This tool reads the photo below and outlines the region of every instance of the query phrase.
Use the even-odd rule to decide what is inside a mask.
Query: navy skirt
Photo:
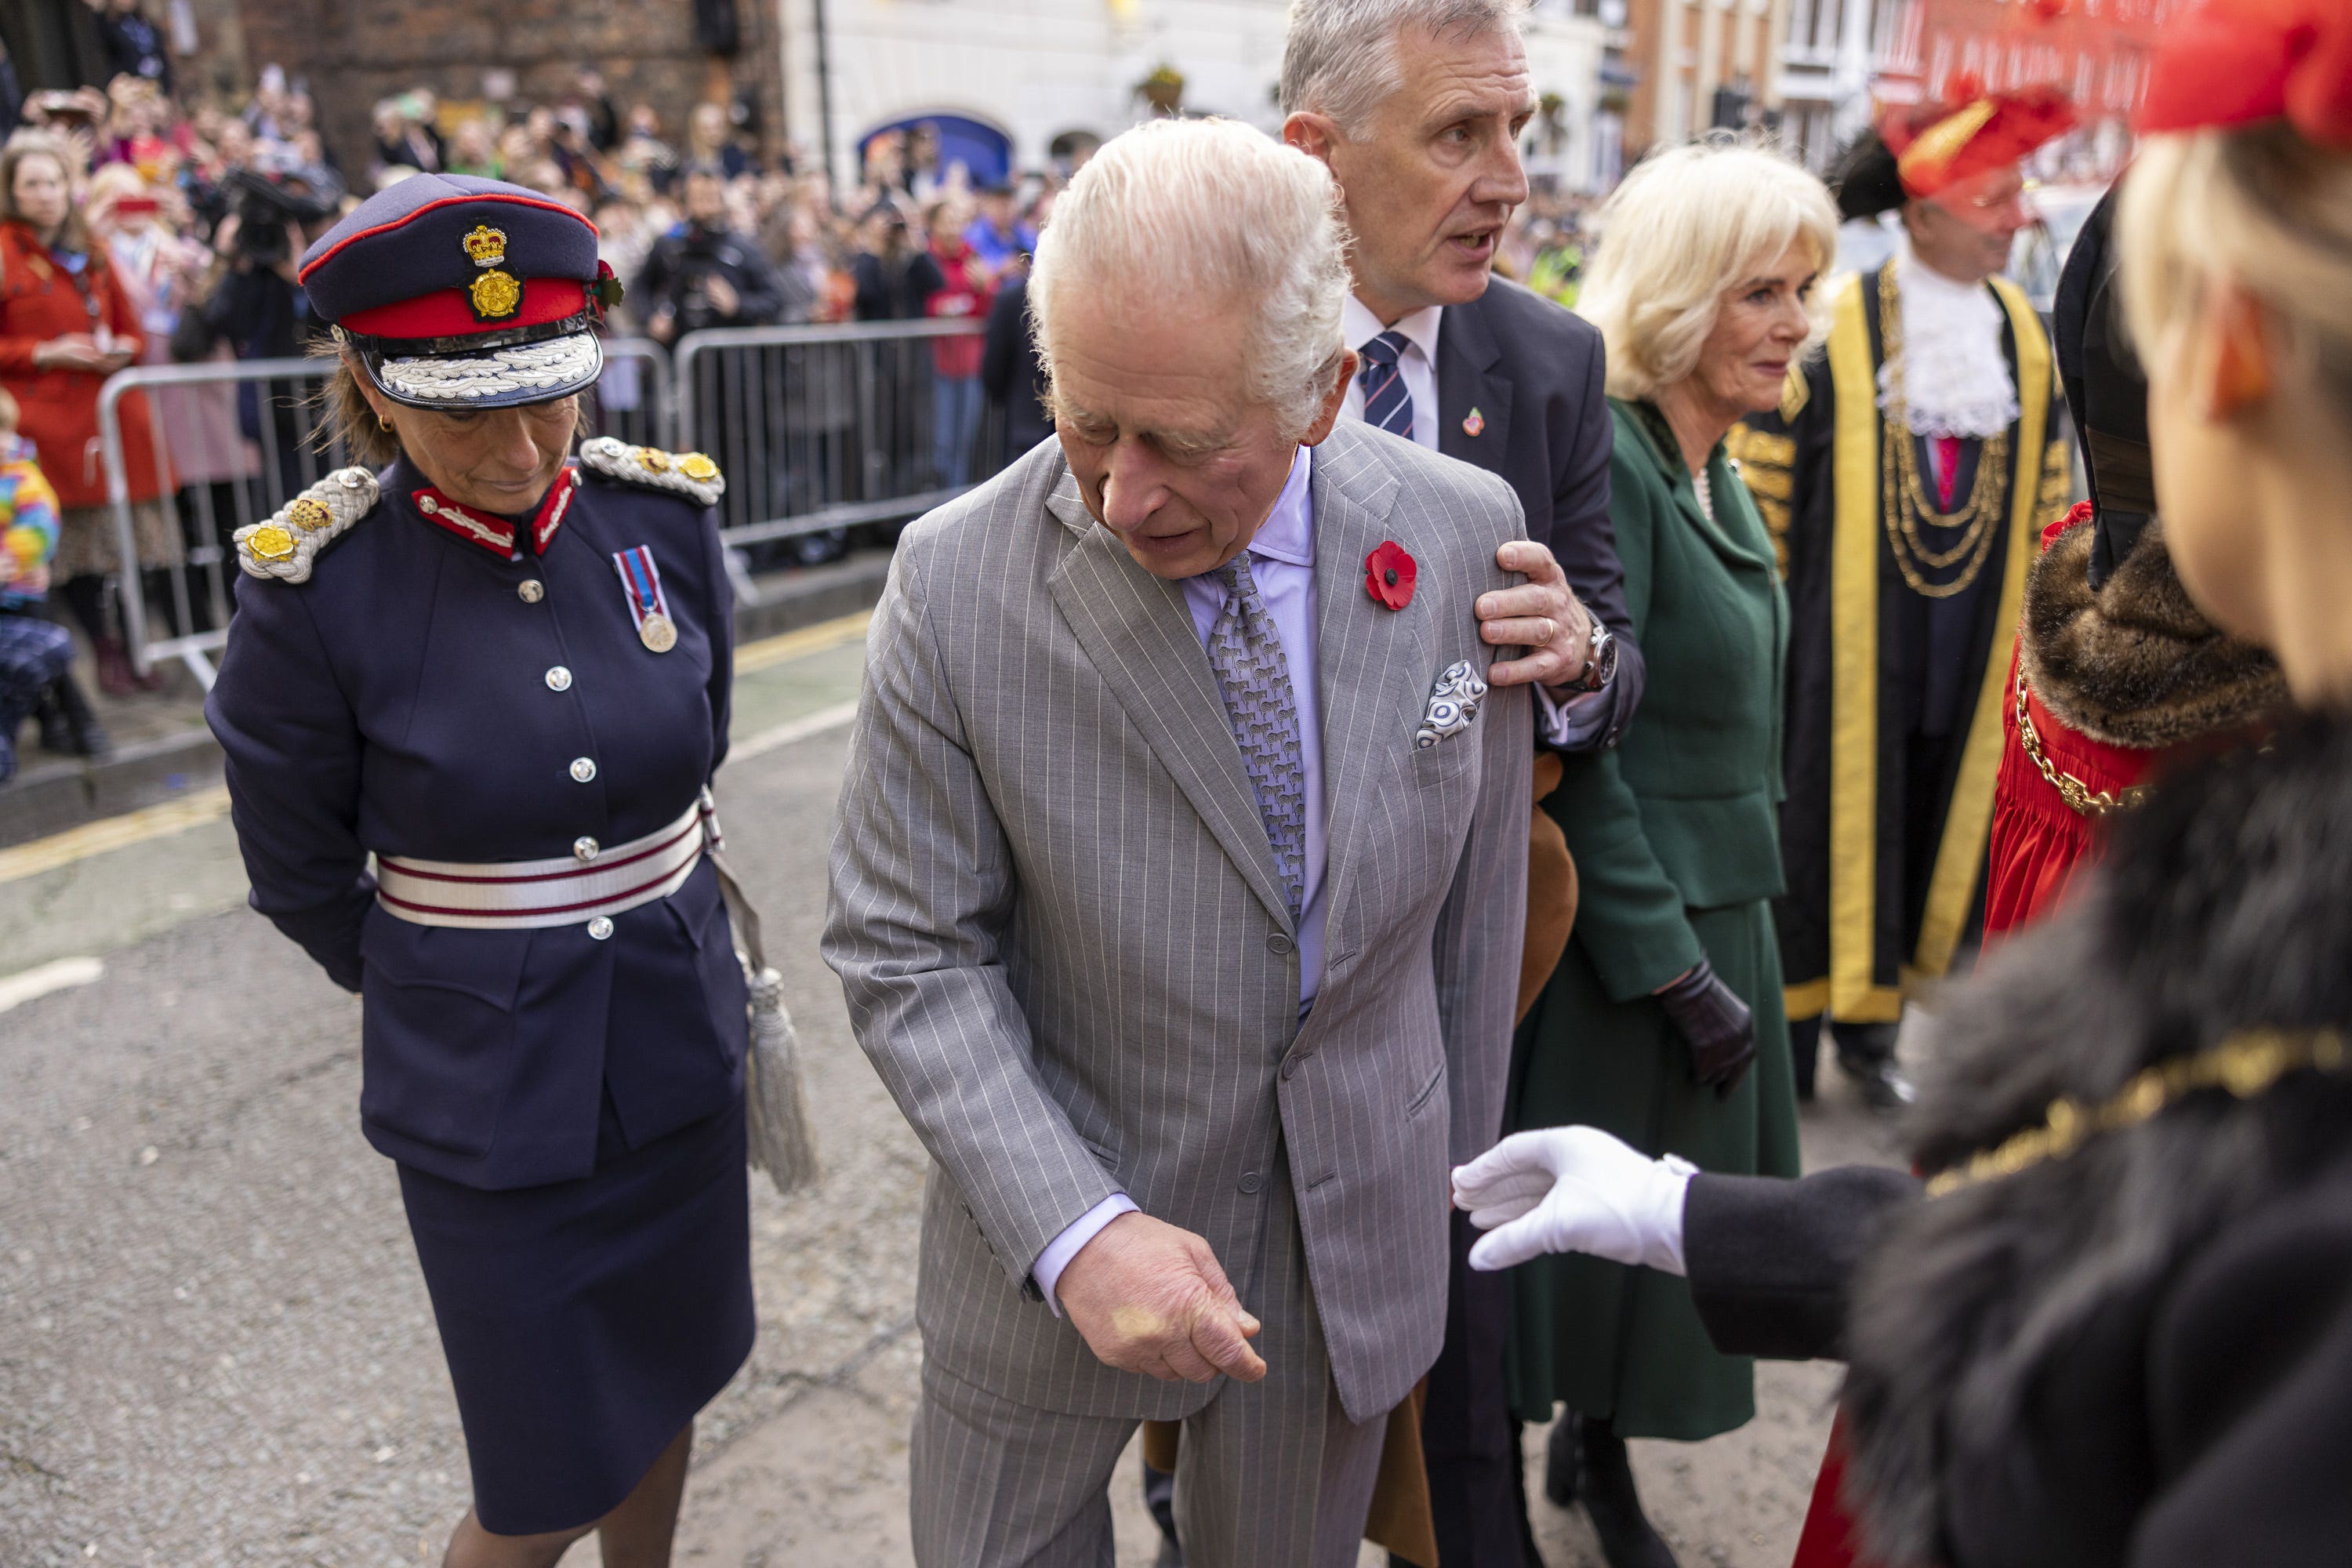
[[[401,1165],[403,1198],[446,1355],[467,1440],[477,1515],[486,1530],[514,1536],[586,1526],[621,1504],[665,1448],[745,1362],[754,1340],[743,1103],[635,1150],[626,1149],[608,1097],[601,1121],[596,1170],[584,1179],[530,1188],[484,1192]]]

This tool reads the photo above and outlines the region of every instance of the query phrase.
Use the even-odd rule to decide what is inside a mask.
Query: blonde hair
[[[14,396],[4,387],[0,387],[0,435],[13,434],[18,429],[21,416],[19,405]]]
[[[1036,247],[1027,298],[1035,345],[1049,372],[1053,363],[1050,321],[1065,293],[1130,289],[1156,299],[1191,288],[1250,305],[1255,313],[1247,377],[1252,396],[1277,412],[1293,436],[1311,426],[1346,351],[1341,312],[1350,287],[1337,185],[1323,163],[1236,121],[1153,121],[1108,141],[1060,195]]]
[[[2316,146],[2282,121],[2247,128],[2151,136],[2143,143],[2125,181],[2116,220],[2121,289],[2129,331],[2146,353],[2201,308],[2208,279],[2224,275],[2258,300],[2282,335],[2285,354],[2333,404],[2337,418],[2352,425],[2352,155]]]
[[[1623,399],[1646,399],[1691,374],[1717,317],[1724,292],[1800,241],[1810,246],[1816,268],[1826,270],[1835,255],[1838,212],[1823,183],[1787,158],[1754,143],[1709,139],[1674,148],[1643,160],[1598,211],[1599,247],[1586,268],[1577,310],[1601,331],[1606,346],[1607,393]],[[1825,333],[1827,321],[1817,308],[1809,308],[1813,319],[1809,348]]]

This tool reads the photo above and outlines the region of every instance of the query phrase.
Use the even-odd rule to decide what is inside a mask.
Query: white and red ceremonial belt
[[[599,849],[592,862],[570,856],[530,861],[465,863],[378,856],[377,900],[389,913],[411,922],[431,926],[516,930],[572,925],[618,913],[667,897],[684,884],[717,833],[708,791],[674,822],[641,838]]]

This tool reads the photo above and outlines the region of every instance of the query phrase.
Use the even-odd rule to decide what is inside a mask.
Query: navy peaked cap
[[[504,182],[457,174],[421,174],[410,176],[363,202],[308,248],[299,272],[315,312],[329,322],[343,322],[352,316],[471,285],[483,265],[466,242],[478,228],[488,227],[504,237],[501,267],[519,279],[568,279],[593,286],[598,278],[597,230],[583,214],[534,190]]]

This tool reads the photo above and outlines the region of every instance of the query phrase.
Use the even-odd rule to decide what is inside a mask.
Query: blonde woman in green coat
[[[1834,251],[1836,211],[1824,186],[1791,163],[1756,148],[1713,142],[1671,150],[1639,165],[1605,206],[1580,308],[1604,334],[1614,430],[1612,512],[1635,632],[1651,662],[1643,710],[1616,751],[1565,758],[1565,779],[1547,802],[1576,859],[1582,899],[1573,941],[1517,1040],[1511,1124],[1600,1126],[1654,1156],[1676,1155],[1709,1172],[1795,1176],[1799,1140],[1770,900],[1782,890],[1777,834],[1786,611],[1771,538],[1723,446],[1743,416],[1778,405],[1788,370],[1817,338],[1811,294]],[[1683,1279],[1581,1257],[1552,1257],[1517,1269],[1511,1373],[1521,1416],[1548,1420],[1557,1401],[1579,1416],[1558,1426],[1547,1489],[1557,1501],[1583,1500],[1612,1568],[1666,1568],[1675,1559],[1643,1516],[1622,1446],[1628,1436],[1698,1440],[1741,1426],[1753,1415],[1752,1363],[1713,1350]]]

